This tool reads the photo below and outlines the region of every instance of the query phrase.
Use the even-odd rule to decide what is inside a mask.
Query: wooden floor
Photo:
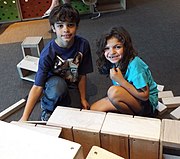
[[[26,38],[24,37],[31,36],[41,36],[45,39],[47,39],[51,38],[51,33],[47,32],[50,30],[50,26],[48,20],[49,19],[43,19],[41,20],[37,20],[22,22],[17,22],[10,25],[6,25],[3,29],[3,26],[4,25],[0,26],[0,44],[5,44],[10,43],[21,42]]]

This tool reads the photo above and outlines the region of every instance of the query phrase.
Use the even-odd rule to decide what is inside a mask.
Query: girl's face
[[[75,23],[66,22],[62,22],[60,21],[56,23],[55,23],[53,28],[52,26],[53,31],[56,33],[58,42],[63,45],[63,44],[66,45],[66,44],[68,45],[74,42],[74,36],[76,35],[77,27]]]
[[[113,37],[111,37],[108,41],[107,39],[107,44],[104,50],[104,55],[107,60],[114,64],[118,63],[122,58],[124,53],[124,49],[123,45],[117,38]]]

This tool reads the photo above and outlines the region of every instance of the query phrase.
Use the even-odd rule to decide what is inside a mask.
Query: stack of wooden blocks
[[[163,118],[163,113],[164,115],[167,111],[169,113],[170,110],[170,114],[169,116],[170,118],[179,120],[180,118],[180,96],[174,96],[172,91],[162,91],[164,90],[164,86],[160,85],[158,85],[158,91],[159,89],[158,96],[159,100],[157,108],[159,115],[160,116],[162,116],[161,118]]]

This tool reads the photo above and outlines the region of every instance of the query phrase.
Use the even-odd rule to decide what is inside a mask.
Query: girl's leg
[[[137,114],[142,111],[141,101],[136,98],[130,94],[127,90],[122,87],[118,86],[111,86],[108,91],[108,97],[111,102],[116,108],[117,109],[120,111],[128,112],[132,112],[133,114]]]
[[[123,88],[119,86],[111,86],[108,91],[108,97],[102,99],[98,101],[93,104],[92,105],[90,109],[93,110],[108,112],[109,111],[117,111],[124,114],[136,114],[141,111],[142,108],[140,102],[135,98],[127,91]]]
[[[105,98],[103,98],[97,101],[91,105],[90,109],[93,110],[106,112],[109,111],[113,111],[117,109],[112,105],[112,104],[106,96]]]

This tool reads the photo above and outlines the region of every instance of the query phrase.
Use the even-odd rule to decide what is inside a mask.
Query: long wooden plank
[[[25,106],[26,100],[24,99],[22,99],[20,100],[6,109],[0,113],[0,120],[4,120],[9,116],[20,109],[21,108]]]

